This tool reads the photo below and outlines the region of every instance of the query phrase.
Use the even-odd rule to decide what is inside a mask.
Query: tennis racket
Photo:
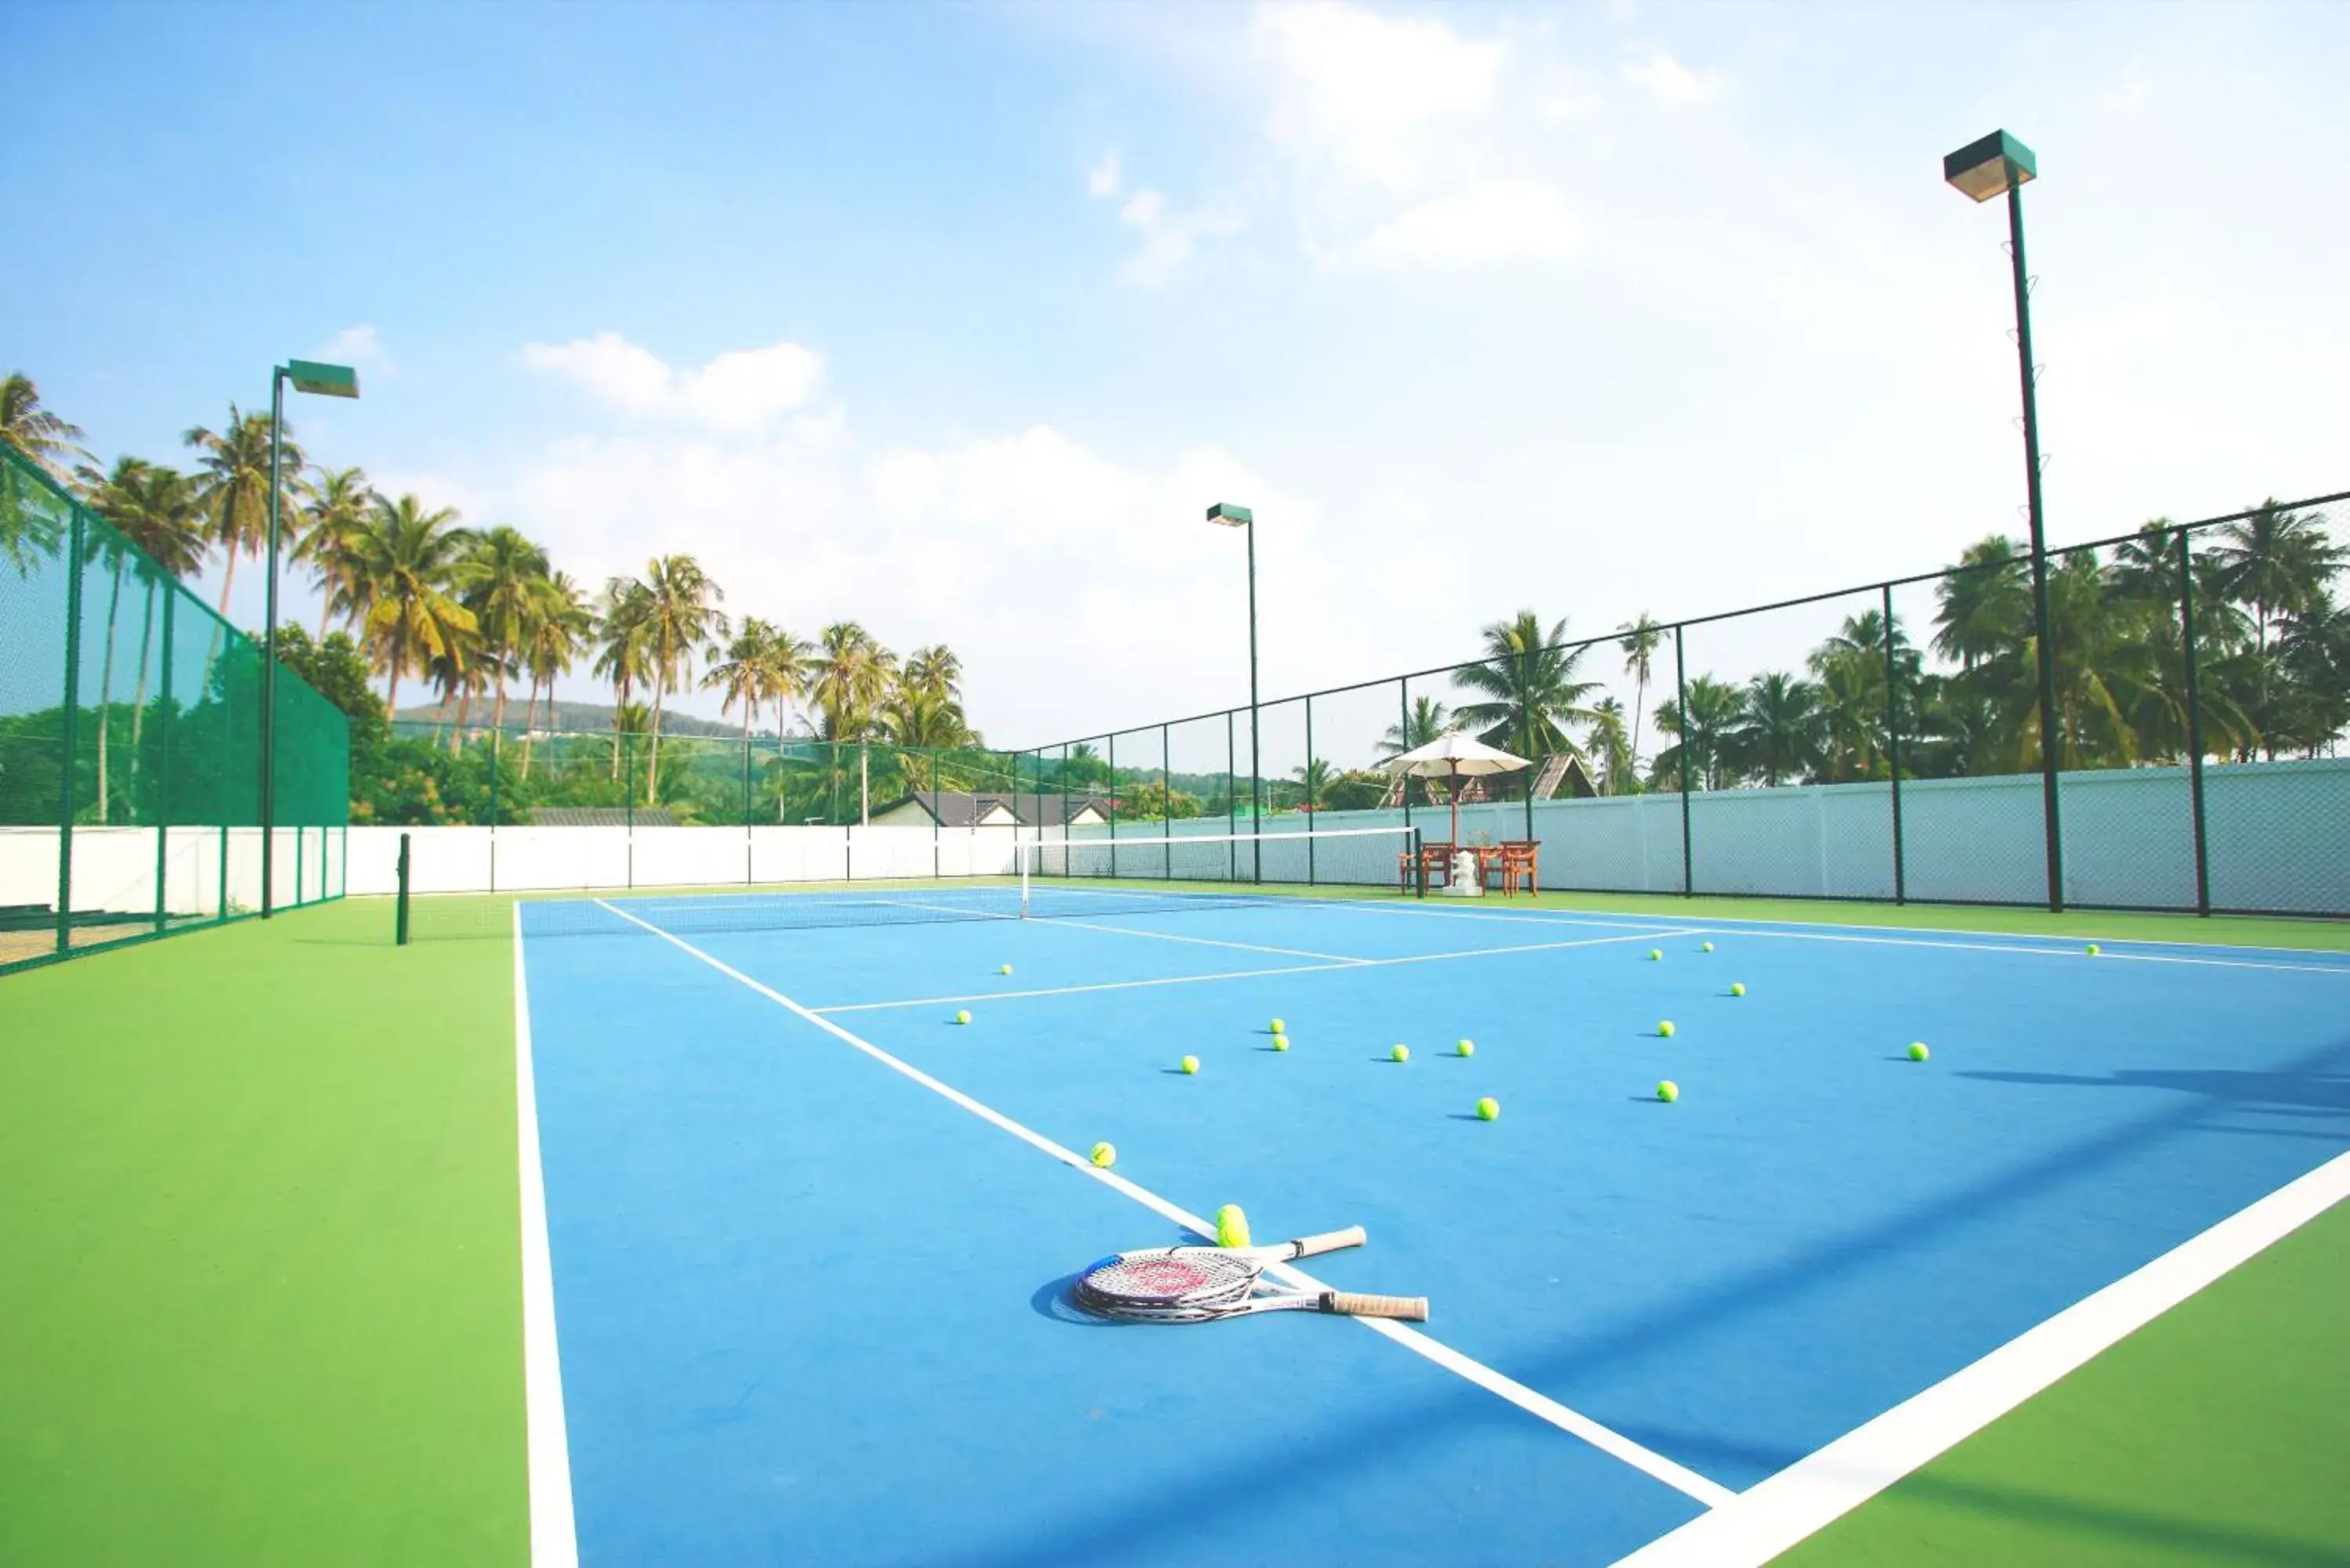
[[[1428,1314],[1427,1298],[1386,1296],[1326,1290],[1307,1290],[1264,1281],[1263,1271],[1273,1264],[1364,1244],[1367,1233],[1358,1226],[1269,1246],[1234,1249],[1191,1245],[1114,1253],[1087,1267],[1072,1290],[1076,1304],[1097,1315],[1122,1320],[1166,1323],[1203,1322],[1267,1311],[1295,1310],[1425,1322]]]

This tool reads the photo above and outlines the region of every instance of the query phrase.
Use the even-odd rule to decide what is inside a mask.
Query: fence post
[[[1169,846],[1162,853],[1166,879],[1172,880],[1171,826],[1172,822],[1170,725],[1162,722],[1161,728],[1162,838]]]
[[[1315,884],[1315,829],[1319,805],[1315,783],[1312,696],[1310,692],[1305,699],[1305,814],[1307,820],[1308,886]]]
[[[158,763],[154,805],[158,830],[155,922],[158,933],[168,924],[168,855],[170,825],[170,730],[173,703],[172,684],[173,610],[177,591],[176,583],[166,583],[163,596],[160,691],[156,718]]]
[[[1115,754],[1115,732],[1106,736],[1106,750],[1108,770],[1108,787],[1107,795],[1111,839],[1115,841],[1118,835],[1118,779]],[[1110,853],[1110,862],[1114,877],[1116,863],[1116,852],[1114,847]]]
[[[1228,880],[1237,881],[1236,826],[1236,794],[1237,791],[1235,723],[1233,711],[1227,709],[1228,766],[1227,771],[1228,834]]]
[[[753,819],[752,764],[753,746],[746,722],[743,742],[742,772],[742,814],[745,835],[745,885],[750,886],[754,880]]]
[[[1892,843],[1895,897],[1897,904],[1906,903],[1906,874],[1901,803],[1897,644],[1891,584],[1887,583],[1882,591],[1887,688],[1887,760],[1891,792]]]
[[[499,824],[499,748],[494,729],[493,743],[488,753],[489,785],[488,789],[490,837],[489,857],[489,892],[496,892],[496,867],[497,830]]]
[[[2186,713],[2196,891],[2196,913],[2208,917],[2210,912],[2203,764],[2204,749],[2200,723],[2200,693],[2193,603],[2191,545],[2189,532],[2182,528],[2178,535],[2184,677],[2187,689]]]
[[[633,889],[633,850],[634,779],[633,771],[634,732],[623,730],[621,733],[623,759],[623,795],[625,855],[624,868],[624,886]]]
[[[67,566],[68,571],[65,662],[61,715],[60,788],[56,949],[60,957],[71,951],[73,778],[78,744],[79,660],[83,556],[86,546],[84,511],[78,504],[71,506]]]
[[[397,865],[397,887],[395,946],[406,946],[409,941],[411,885],[411,836],[406,831],[400,835]]]
[[[1399,677],[1399,722],[1398,729],[1399,755],[1411,748],[1409,688],[1409,677]],[[1399,793],[1403,806],[1404,825],[1409,829],[1412,825],[1409,774],[1399,774]]]
[[[1690,722],[1688,711],[1683,628],[1679,625],[1674,626],[1677,691],[1677,712],[1679,728],[1679,745],[1684,897],[1693,896],[1693,850],[1692,846],[1690,754]]]

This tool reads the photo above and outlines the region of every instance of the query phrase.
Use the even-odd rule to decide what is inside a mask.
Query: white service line
[[[1630,934],[1438,953],[1372,959],[1349,959],[1336,961],[1194,975],[1170,976],[1056,987],[831,1005],[811,1009],[815,1013],[828,1014],[936,1006],[973,1002],[992,1002],[1387,967],[1424,962],[1465,960],[1574,949],[1649,940],[1659,935],[1689,935],[1692,931],[1643,931]]]
[[[1283,947],[1104,925],[1089,921],[1047,915],[1044,917],[1056,925],[1129,937],[1253,951],[1274,955],[1329,961],[1341,966],[1372,961],[1349,956]]]
[[[557,1337],[538,1122],[520,901],[513,907],[514,988],[525,1389],[526,1455],[530,1546],[532,1568],[577,1568],[578,1559]]]
[[[671,933],[599,899],[606,908],[900,1075],[984,1120],[1080,1174],[1101,1182],[1165,1219],[1212,1241],[1217,1232],[1213,1224],[1112,1171],[1097,1168],[1087,1158],[934,1077]],[[1356,1322],[1500,1397],[1538,1418],[1588,1443],[1713,1509],[1734,1497],[1728,1490],[1412,1328],[1387,1320],[1358,1318]],[[1307,1290],[1330,1288],[1301,1271],[1277,1264],[1284,1275]]]
[[[1730,1501],[1620,1559],[1616,1568],[1758,1568],[1981,1429],[2350,1194],[2350,1153],[2345,1153],[2267,1195],[2134,1272],[2034,1326],[1961,1370],[1768,1478]]]
[[[1738,929],[1734,933],[1742,938],[1997,952],[2084,960],[2088,958],[2078,945],[2058,947],[2029,944],[2033,941],[2046,941],[2045,938],[2022,939],[2012,942],[1950,940],[1830,932],[1774,929]],[[2350,977],[2350,965],[2299,964],[2178,955],[2106,951],[2096,955],[2094,961],[2135,962],[2278,971],[2324,973]],[[1719,927],[1697,929],[1732,934]]]

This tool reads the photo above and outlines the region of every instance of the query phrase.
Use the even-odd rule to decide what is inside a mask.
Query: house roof
[[[909,803],[917,804],[944,827],[973,827],[997,811],[1008,810],[1021,826],[1064,826],[1089,808],[1097,815],[1109,816],[1110,803],[1107,797],[1089,794],[1053,794],[943,791],[915,793],[892,805],[891,810]]]
[[[607,807],[535,806],[530,813],[532,826],[616,826],[632,824],[640,826],[673,826],[679,825],[666,808],[642,807],[636,808]]]

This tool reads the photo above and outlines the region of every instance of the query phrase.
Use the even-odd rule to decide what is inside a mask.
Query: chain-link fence
[[[274,727],[263,724],[263,653],[110,524],[13,450],[0,446],[0,972],[105,947],[340,896],[349,798],[349,732],[343,714],[286,670],[275,680]],[[275,728],[273,788],[265,803],[263,771],[268,729]]]
[[[2045,637],[2029,550],[2014,540],[1985,539],[1950,569],[1734,612],[1659,623],[1643,616],[1579,641],[1526,618],[1499,625],[1511,649],[1482,659],[1121,732],[1110,794],[1143,805],[1122,808],[1115,832],[1245,832],[1254,817],[1309,812],[1315,826],[1416,825],[1433,846],[1534,846],[1541,886],[1565,889],[2254,913],[2350,914],[2350,509],[2340,493],[2180,524],[2168,521],[2047,554]],[[1383,762],[1460,728],[1525,760],[1525,768],[1479,779],[1392,778]],[[1037,748],[1019,766],[1058,781],[1105,749],[1097,740]]]

